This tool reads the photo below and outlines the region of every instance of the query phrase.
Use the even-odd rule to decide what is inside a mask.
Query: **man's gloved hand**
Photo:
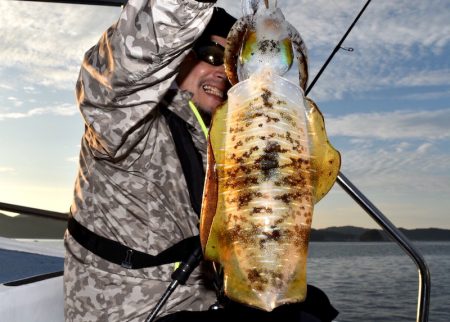
[[[267,312],[253,308],[231,301],[225,306],[225,313],[229,316],[228,321],[234,321],[238,320],[243,321],[247,318],[250,320],[256,320],[260,322],[330,322],[338,315],[338,311],[333,307],[325,293],[318,288],[308,284],[307,297],[304,302],[292,304],[289,304],[278,307],[271,312]]]
[[[198,312],[184,311],[169,315],[157,320],[157,322],[234,322],[247,321],[251,322],[255,321],[262,322],[331,322],[338,315],[338,311],[332,306],[326,294],[314,286],[308,285],[307,298],[304,302],[300,303],[284,305],[277,308],[271,312],[267,312],[253,308],[231,301],[225,304],[225,308],[214,310]]]

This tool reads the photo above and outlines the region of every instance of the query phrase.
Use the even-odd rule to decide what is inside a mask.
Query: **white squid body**
[[[257,10],[253,27],[256,32],[247,31],[236,69],[240,79],[246,78],[232,87],[228,93],[228,103],[218,109],[214,116],[210,131],[207,173],[201,219],[201,237],[206,259],[220,263],[224,270],[224,286],[226,295],[233,300],[269,311],[283,304],[302,301],[306,296],[306,263],[309,237],[314,203],[328,192],[335,180],[340,164],[339,153],[328,143],[321,114],[312,101],[304,99],[302,88],[279,76],[289,69],[292,59],[292,48],[289,27],[279,9]],[[304,86],[306,82],[304,73],[299,80]],[[306,60],[302,49],[303,66],[299,69],[305,68]]]

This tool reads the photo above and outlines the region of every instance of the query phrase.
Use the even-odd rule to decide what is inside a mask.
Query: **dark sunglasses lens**
[[[224,60],[224,50],[223,48],[218,46],[219,45],[210,45],[206,46],[203,46],[197,49],[197,54],[199,59],[210,64],[215,66],[219,66],[223,64],[224,63],[223,58]]]

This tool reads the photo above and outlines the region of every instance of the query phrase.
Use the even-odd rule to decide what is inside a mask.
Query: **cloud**
[[[4,167],[0,166],[0,173],[10,173],[15,172],[15,169],[11,167]]]
[[[2,15],[2,26],[0,40],[0,69],[4,69],[1,73],[6,73],[5,69],[17,69],[21,71],[20,75],[24,80],[33,84],[39,84],[55,88],[73,89],[81,62],[85,51],[97,42],[102,32],[116,20],[120,9],[111,7],[101,7],[74,5],[11,1],[1,1],[0,8]]]
[[[450,39],[450,2],[443,0],[424,1],[420,0],[372,1],[342,46],[355,48],[354,52],[339,51],[311,93],[316,100],[327,100],[342,99],[349,95],[381,89],[390,89],[404,87],[431,86],[446,86],[450,84],[450,72],[447,61]],[[340,39],[366,1],[342,0],[338,1],[320,0],[315,1],[297,0],[289,0],[279,4],[282,8],[286,17],[301,33],[309,49],[310,57],[310,75],[314,76]],[[229,8],[237,16],[241,15],[234,0],[223,0],[218,2]]]
[[[16,107],[19,107],[23,105],[23,101],[16,97],[10,96],[8,97],[7,98],[7,99],[10,103],[11,104]]]
[[[24,86],[24,88],[23,88],[25,92],[30,93],[34,93],[36,92],[36,88],[33,86]]]
[[[446,194],[450,193],[450,174],[447,167],[450,163],[450,155],[445,151],[441,151],[431,143],[426,143],[408,143],[405,147],[399,148],[399,144],[387,144],[380,146],[375,143],[363,146],[356,144],[342,151],[342,171],[351,178],[357,179],[358,184],[368,188],[374,188],[378,189],[384,193],[394,193],[404,191],[412,191],[424,193]]]
[[[449,85],[450,80],[448,67],[427,63],[440,57],[445,63],[450,41],[450,3],[445,0],[424,1],[420,0],[380,0],[370,4],[368,8],[344,44],[355,48],[353,53],[340,51],[312,93],[316,100],[342,99],[346,96],[377,89],[411,86]],[[27,82],[72,91],[84,52],[96,42],[104,30],[116,20],[120,12],[119,8],[39,3],[9,2],[0,2],[0,9],[4,20],[0,42],[0,68],[13,67],[23,70],[20,77]],[[287,18],[301,33],[310,51],[311,76],[315,74],[364,4],[365,0],[316,1],[288,0],[279,3]],[[233,0],[219,0],[217,4],[224,7],[237,17],[241,16],[241,7]]]
[[[72,163],[77,163],[79,161],[79,157],[78,156],[74,156],[72,157],[68,157],[67,156],[66,161]]]
[[[397,85],[404,86],[422,86],[445,85],[450,85],[450,69],[444,69],[440,70],[426,70],[418,71],[412,74],[405,75],[397,80]]]
[[[353,138],[366,138],[386,140],[405,139],[438,140],[450,138],[450,131],[449,127],[450,121],[450,109],[441,109],[432,111],[396,111],[380,113],[356,113],[334,118],[327,118],[327,130],[330,136],[344,136]]]
[[[342,144],[340,150],[342,157],[342,171],[359,184],[365,188],[377,190],[381,194],[387,194],[396,195],[408,190],[418,194],[419,199],[421,194],[428,194],[441,195],[450,194],[450,174],[449,170],[450,158],[450,153],[447,142],[450,137],[450,109],[441,109],[425,111],[407,111],[403,110],[380,113],[356,113],[334,118],[327,117],[327,130],[333,143],[333,137],[342,136],[346,137],[346,144]]]
[[[6,112],[0,113],[0,121],[8,119],[19,119],[42,115],[47,115],[68,116],[72,116],[79,113],[74,105],[68,104],[62,104],[57,106],[49,107],[40,107],[34,108],[24,112]]]
[[[421,145],[417,148],[416,152],[417,151],[420,154],[424,154],[426,153],[432,148],[433,144],[431,143],[425,143]]]
[[[14,87],[9,84],[1,83],[0,84],[0,89],[5,90],[14,90]]]
[[[448,89],[444,89],[440,91],[436,91],[420,92],[403,95],[399,95],[395,97],[399,99],[414,100],[430,100],[446,98],[450,98],[450,88]]]

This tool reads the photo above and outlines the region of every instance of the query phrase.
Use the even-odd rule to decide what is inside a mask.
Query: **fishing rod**
[[[305,92],[305,96],[307,96],[314,86],[331,61],[335,55],[339,50],[340,49],[345,49],[341,47],[343,43],[351,31],[368,6],[371,1],[372,0],[368,0],[352,23],[334,49],[317,74],[313,80],[307,88]],[[352,51],[353,51],[352,47],[351,49],[347,49],[345,50]]]
[[[153,322],[157,316],[158,313],[167,301],[170,296],[173,292],[180,284],[184,286],[189,277],[194,270],[200,263],[203,258],[203,252],[200,244],[198,244],[190,256],[184,261],[182,261],[180,265],[171,275],[172,281],[153,309],[150,313],[145,320],[145,322]]]

